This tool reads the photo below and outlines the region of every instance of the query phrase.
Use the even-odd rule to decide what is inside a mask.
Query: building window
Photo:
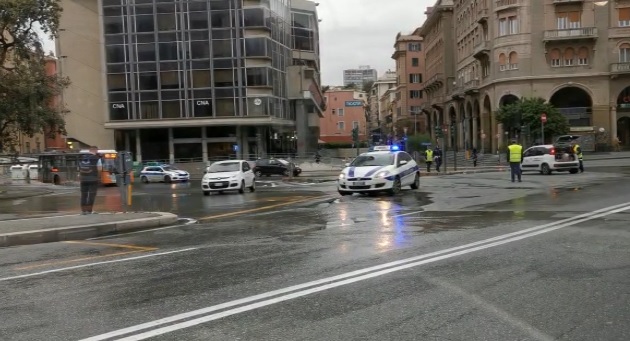
[[[588,65],[589,52],[588,48],[584,47],[581,47],[578,52],[578,65]]]
[[[419,65],[419,58],[412,58],[412,66],[414,67],[418,67]]]
[[[499,56],[499,69],[500,71],[504,71],[507,70],[507,58],[505,54],[503,53],[502,52]]]
[[[269,82],[270,77],[269,73],[270,69],[265,67],[261,67],[259,68],[248,68],[246,71],[246,76],[247,86],[266,86],[271,85],[270,80]]]
[[[336,111],[338,112],[338,116],[340,116],[340,117],[344,116],[344,109],[340,108]]]
[[[580,20],[581,12],[579,11],[574,11],[570,12],[556,12],[557,24],[557,29],[563,29],[580,28],[581,24]]]
[[[417,83],[422,83],[422,75],[420,74],[410,74],[409,77],[409,82],[412,83],[419,84]]]
[[[413,51],[416,52],[421,51],[421,44],[419,43],[409,43],[408,48],[409,51]]]
[[[559,49],[552,49],[550,53],[550,62],[552,67],[557,67],[561,66],[560,57],[561,57],[561,53]]]
[[[573,66],[574,64],[575,52],[573,48],[567,48],[564,52],[563,60],[564,62],[564,66]]]
[[[501,18],[500,20],[499,18],[499,23],[498,32],[499,36],[503,36],[508,34],[508,22],[507,18]]]
[[[420,90],[410,90],[410,98],[414,99],[418,99],[422,98],[422,91]]]
[[[508,34],[515,34],[519,33],[519,31],[518,18],[515,16],[510,16],[512,17],[508,17]]]
[[[359,122],[357,121],[353,121],[353,129],[359,129]]]
[[[340,121],[338,122],[337,123],[337,130],[344,131],[345,129],[345,122],[341,121]]]
[[[619,62],[622,63],[626,63],[630,62],[630,44],[626,43],[623,43],[619,48]]]
[[[619,8],[618,11],[618,26],[622,27],[626,27],[630,26],[630,7],[627,7],[623,8]]]

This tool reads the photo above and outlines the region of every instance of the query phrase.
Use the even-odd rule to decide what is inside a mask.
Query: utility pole
[[[356,127],[352,129],[352,138],[356,148],[356,154],[358,157],[360,153],[359,144],[359,129],[360,128]]]

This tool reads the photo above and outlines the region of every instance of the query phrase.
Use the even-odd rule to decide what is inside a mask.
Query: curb
[[[92,238],[120,232],[126,232],[172,225],[176,224],[179,217],[171,213],[167,213],[159,212],[157,217],[132,219],[118,222],[83,225],[41,230],[37,230],[24,232],[17,232],[0,235],[0,247],[5,247],[46,243],[64,241]]]
[[[0,201],[5,200],[13,200],[27,198],[51,194],[55,192],[51,190],[43,190],[37,193],[16,193],[15,195],[10,193],[4,193],[0,192]]]

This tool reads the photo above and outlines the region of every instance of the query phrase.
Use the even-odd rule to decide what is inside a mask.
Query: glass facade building
[[[288,120],[295,119],[288,108],[286,69],[291,62],[292,33],[289,0],[101,0],[102,6],[109,115],[109,122],[135,122],[143,120],[178,120],[212,118],[267,116]],[[247,96],[251,89],[257,89],[254,96]]]

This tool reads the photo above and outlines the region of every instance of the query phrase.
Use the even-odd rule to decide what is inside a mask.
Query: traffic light
[[[442,129],[439,125],[435,127],[435,132],[436,138],[443,138],[443,131]]]
[[[355,144],[359,142],[359,129],[357,128],[353,128],[352,131],[352,138]]]

